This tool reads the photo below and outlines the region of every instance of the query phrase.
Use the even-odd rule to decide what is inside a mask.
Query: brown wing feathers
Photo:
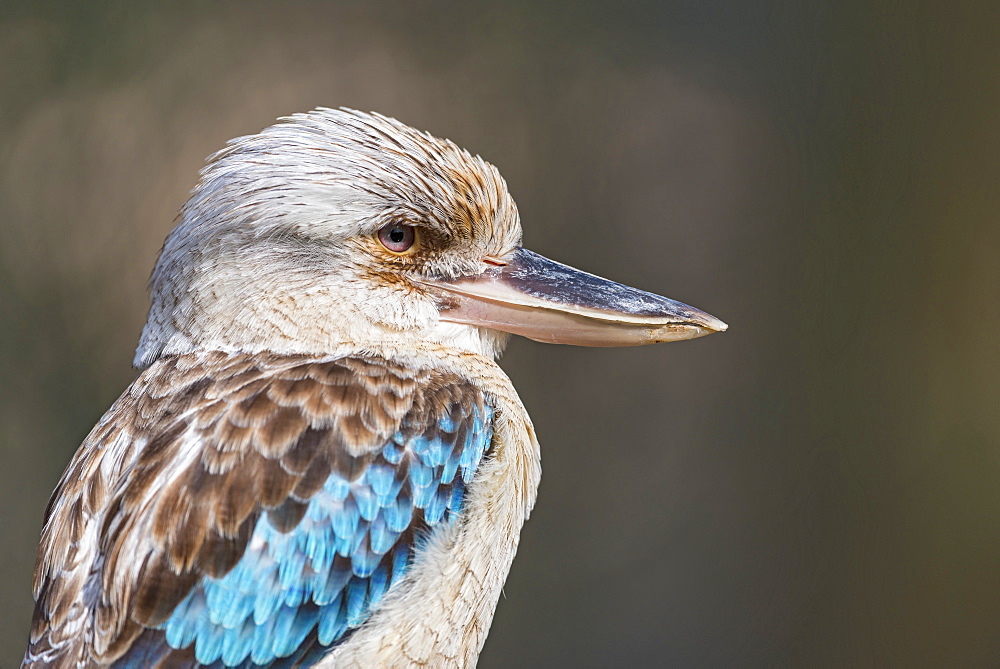
[[[57,629],[80,613],[79,601],[88,580],[99,579],[100,600],[94,603],[94,651],[105,663],[120,655],[146,627],[162,623],[202,575],[221,576],[231,569],[243,554],[258,516],[267,509],[269,521],[282,531],[290,531],[302,519],[308,500],[321,488],[332,470],[353,481],[364,472],[373,456],[404,423],[432,424],[443,408],[459,402],[482,404],[482,396],[466,379],[431,369],[414,369],[380,359],[348,358],[321,361],[289,356],[231,356],[215,353],[172,357],[157,362],[137,380],[83,444],[56,491],[43,535],[36,575],[36,611],[31,644],[39,648],[66,642]],[[86,542],[84,523],[100,518],[98,555],[88,569],[73,563],[91,556],[79,546]],[[117,458],[112,468],[101,458]]]

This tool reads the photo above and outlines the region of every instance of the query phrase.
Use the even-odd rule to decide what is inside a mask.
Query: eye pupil
[[[397,226],[393,227],[389,233],[389,237],[392,242],[396,243],[400,243],[404,240],[405,236],[405,231],[401,227]]]

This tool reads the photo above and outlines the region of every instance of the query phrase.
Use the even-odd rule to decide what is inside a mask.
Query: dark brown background
[[[610,350],[563,348],[516,340],[503,361],[534,418],[543,446],[545,479],[484,653],[481,666],[663,666],[710,667],[979,666],[1000,664],[1000,414],[997,410],[1000,223],[1000,13],[997,3],[783,0],[748,3],[693,0],[655,3],[175,3],[159,10],[143,4],[4,2],[0,11],[0,314],[0,667],[15,667],[28,629],[32,559],[46,499],[79,441],[134,375],[129,363],[147,308],[145,283],[157,251],[205,156],[234,136],[257,131],[278,116],[322,105],[378,110],[458,142],[500,166],[520,207],[528,246],[550,257],[702,307],[732,324],[726,335],[654,348]]]

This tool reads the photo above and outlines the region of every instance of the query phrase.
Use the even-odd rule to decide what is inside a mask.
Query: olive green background
[[[129,365],[147,306],[145,283],[160,245],[206,157],[231,137],[257,131],[279,116],[321,105],[381,111],[479,152],[502,170],[520,207],[526,246],[555,259],[693,304],[731,323],[730,332],[695,341],[636,349],[580,349],[515,340],[502,361],[534,418],[543,447],[544,481],[482,658],[482,667],[841,667],[1000,666],[1000,346],[1000,263],[1000,7],[997,3],[777,0],[754,2],[339,3],[209,3],[5,2],[0,5],[0,615],[0,668],[17,666],[31,613],[30,574],[46,499],[81,438],[135,375]]]

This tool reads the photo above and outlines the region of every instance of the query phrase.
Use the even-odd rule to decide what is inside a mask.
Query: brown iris
[[[391,223],[380,228],[377,234],[379,242],[389,251],[395,254],[404,254],[411,250],[416,240],[416,231],[414,226],[402,223]]]

